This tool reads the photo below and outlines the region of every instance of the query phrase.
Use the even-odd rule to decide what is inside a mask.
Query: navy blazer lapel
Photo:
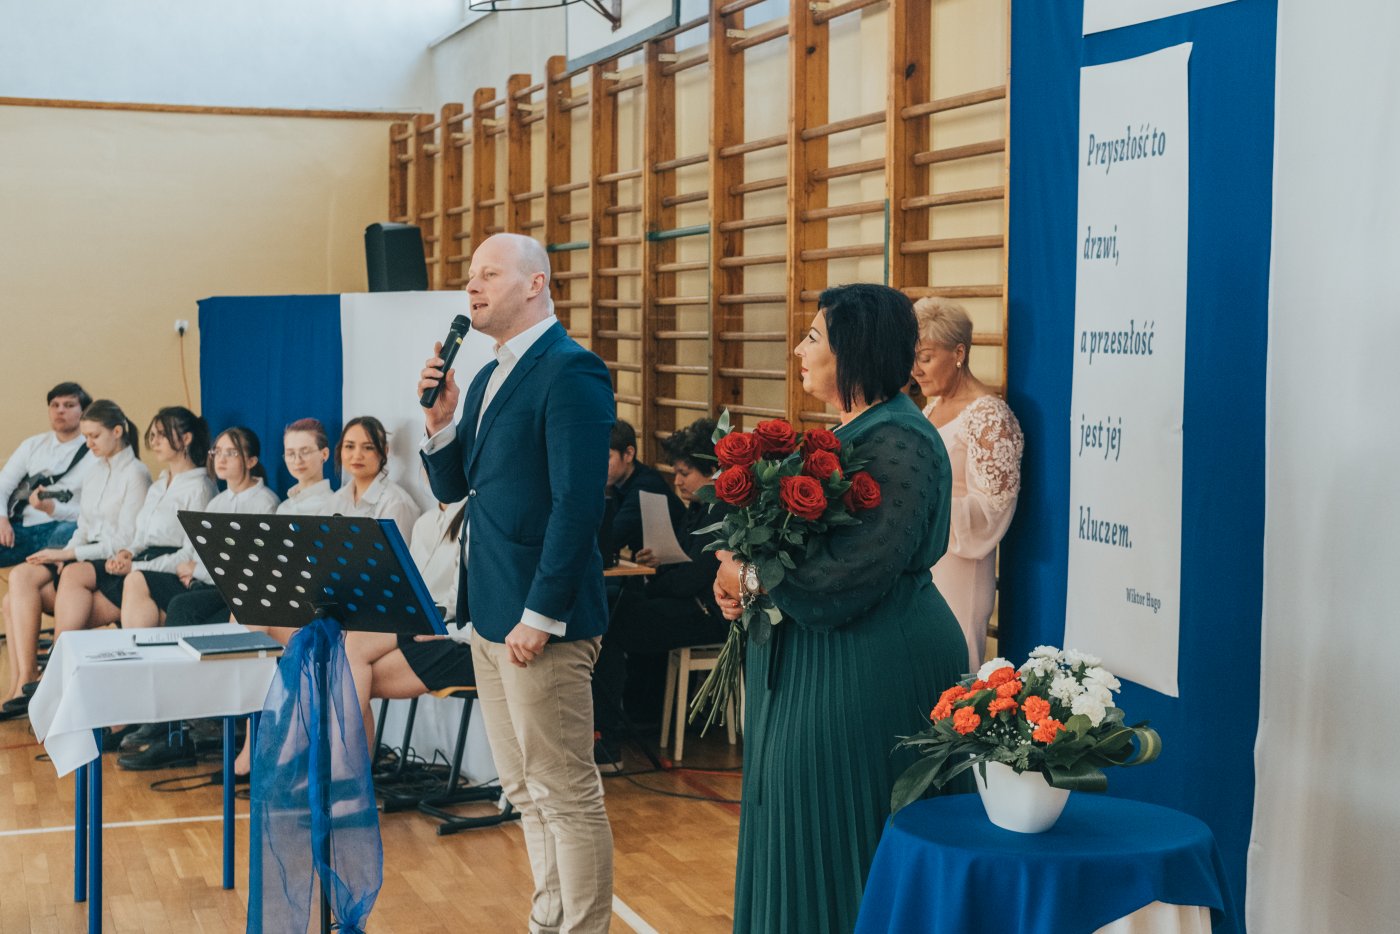
[[[499,364],[497,360],[491,360],[482,369],[473,380],[469,387],[458,432],[460,441],[465,451],[474,452],[482,400],[491,374]]]
[[[475,437],[471,458],[467,466],[469,470],[481,447],[481,440],[488,432],[495,419],[516,389],[524,380],[547,351],[567,334],[561,323],[557,322],[540,336],[520,360],[516,364],[497,391],[481,418]]]

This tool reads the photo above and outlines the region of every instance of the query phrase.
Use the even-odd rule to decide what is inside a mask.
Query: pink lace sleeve
[[[992,511],[1000,512],[1015,502],[1020,486],[1020,466],[1024,445],[1024,439],[1017,419],[1005,402],[998,397],[989,395],[976,400],[968,407],[965,424],[969,468],[968,473],[969,486],[975,486],[985,496]]]

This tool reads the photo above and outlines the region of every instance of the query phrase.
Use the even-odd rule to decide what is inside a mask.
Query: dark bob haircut
[[[712,436],[716,428],[716,420],[709,418],[700,418],[683,428],[677,430],[662,441],[662,452],[668,463],[674,465],[683,462],[693,469],[709,474],[715,469],[716,465]]]
[[[830,346],[836,358],[837,389],[844,409],[849,410],[858,399],[873,404],[895,396],[902,391],[910,379],[918,337],[918,325],[911,300],[899,290],[878,284],[856,283],[826,289],[818,297],[818,306],[824,312]]]

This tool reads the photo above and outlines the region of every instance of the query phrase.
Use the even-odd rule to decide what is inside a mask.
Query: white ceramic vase
[[[990,821],[997,826],[1020,833],[1039,833],[1049,830],[1055,823],[1063,810],[1069,794],[1069,790],[1052,787],[1042,773],[1029,771],[1017,774],[1010,766],[996,762],[987,762],[985,782],[981,774],[981,764],[972,766],[980,798]]]

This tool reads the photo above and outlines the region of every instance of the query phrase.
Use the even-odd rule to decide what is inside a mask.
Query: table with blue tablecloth
[[[1164,807],[1100,795],[1074,793],[1055,827],[1042,834],[1020,834],[991,825],[977,795],[946,796],[914,803],[897,813],[886,827],[868,877],[857,927],[858,934],[921,932],[943,934],[994,931],[1000,934],[1090,934],[1151,904],[1209,907],[1214,932],[1239,930],[1224,868],[1211,831],[1199,819]]]

